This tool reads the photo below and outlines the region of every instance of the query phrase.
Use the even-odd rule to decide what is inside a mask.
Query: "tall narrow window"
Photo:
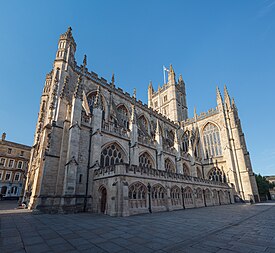
[[[220,136],[218,128],[214,124],[208,123],[204,129],[203,134],[204,141],[205,153],[206,158],[218,156],[222,155],[222,152],[220,140]]]
[[[182,146],[183,152],[188,152],[189,140],[188,132],[185,132],[182,138]]]

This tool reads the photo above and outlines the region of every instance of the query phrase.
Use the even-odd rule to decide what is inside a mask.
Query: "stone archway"
[[[107,199],[107,191],[105,187],[103,186],[99,189],[100,197],[100,213],[105,213],[106,209]]]

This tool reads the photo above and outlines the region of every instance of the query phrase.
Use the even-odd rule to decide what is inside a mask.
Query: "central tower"
[[[163,85],[163,87],[159,86],[157,91],[155,92],[152,85],[151,81],[148,88],[148,105],[155,110],[164,115],[172,121],[177,122],[187,119],[188,115],[186,99],[185,83],[184,82],[181,75],[180,76],[177,83],[175,73],[171,64],[168,73],[168,82]]]

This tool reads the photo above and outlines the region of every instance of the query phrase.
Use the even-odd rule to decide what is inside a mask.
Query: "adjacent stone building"
[[[269,190],[271,200],[275,200],[275,187],[274,187],[270,189]],[[267,176],[265,177],[271,184],[275,185],[275,176]]]
[[[31,148],[30,146],[20,144],[6,140],[6,133],[3,133],[0,142],[0,192],[3,198],[7,198],[14,197],[19,198],[22,192],[25,180],[30,156]]]
[[[37,209],[48,212],[66,212],[87,211],[100,212],[115,216],[124,216],[140,213],[180,209],[232,203],[236,200],[260,200],[236,105],[229,95],[225,86],[223,99],[217,87],[217,107],[199,115],[195,111],[193,119],[188,117],[185,84],[181,75],[177,80],[172,65],[168,71],[168,82],[154,90],[152,82],[148,88],[148,105],[136,100],[136,91],[132,96],[116,86],[114,75],[110,82],[87,69],[87,60],[85,55],[82,66],[77,65],[75,59],[76,45],[70,28],[60,37],[53,69],[47,75],[42,95],[25,192],[25,198],[30,209]]]

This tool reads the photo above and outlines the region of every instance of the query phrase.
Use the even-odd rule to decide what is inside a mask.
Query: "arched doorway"
[[[107,195],[107,191],[105,187],[101,187],[100,190],[100,211],[101,213],[105,213],[106,209]]]

